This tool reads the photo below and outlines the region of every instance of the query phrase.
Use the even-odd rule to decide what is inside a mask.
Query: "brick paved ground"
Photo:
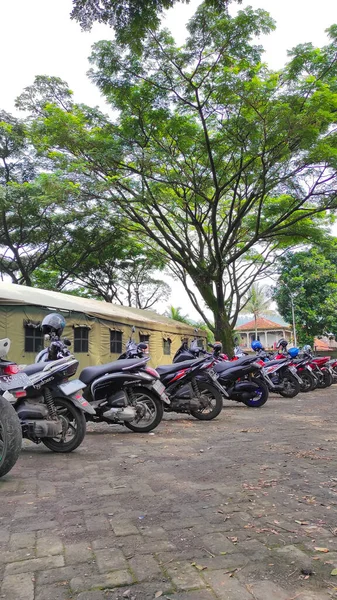
[[[337,388],[332,388],[314,394],[302,395],[292,401],[274,397],[260,410],[247,409],[237,404],[227,405],[218,420],[208,423],[175,416],[163,422],[153,435],[140,436],[121,429],[91,426],[82,447],[71,455],[60,456],[27,443],[15,468],[0,484],[0,596],[9,600],[101,600],[169,598],[175,600],[324,600],[336,598],[337,580],[330,572],[337,567],[337,473],[336,469],[337,411]]]

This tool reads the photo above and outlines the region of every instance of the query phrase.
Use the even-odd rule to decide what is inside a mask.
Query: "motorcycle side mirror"
[[[64,338],[63,341],[64,345],[69,347],[70,345],[71,347],[71,342],[68,338]]]

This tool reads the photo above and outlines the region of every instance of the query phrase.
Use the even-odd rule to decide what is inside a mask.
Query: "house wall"
[[[122,332],[122,351],[126,350],[125,345],[130,336],[133,323],[131,316],[129,321],[125,319],[118,321],[111,321],[88,316],[83,313],[77,312],[60,311],[64,316],[67,324],[64,333],[64,337],[68,337],[72,344],[69,349],[79,361],[78,375],[85,366],[102,364],[116,360],[120,354],[110,353],[110,330],[114,329]],[[34,364],[36,352],[25,352],[25,321],[40,323],[47,314],[55,311],[51,309],[34,306],[8,306],[0,305],[0,339],[6,337],[10,338],[11,344],[8,358],[20,364]],[[175,328],[174,323],[166,325],[159,323],[148,322],[144,319],[143,328],[137,328],[134,336],[138,343],[140,334],[149,335],[149,350],[151,359],[148,363],[154,366],[171,363],[175,353],[180,346],[184,337],[191,340],[193,336],[183,334]],[[88,343],[88,353],[74,353],[74,329],[77,326],[89,328]],[[165,338],[171,338],[171,350],[170,355],[164,355],[163,342]],[[204,332],[200,332],[203,339],[206,348],[206,336]]]
[[[258,338],[262,344],[266,348],[272,348],[279,339],[283,337],[290,342],[292,335],[290,330],[279,329],[271,331],[267,330],[257,330]],[[240,335],[240,346],[247,348],[251,348],[251,343],[255,338],[255,330],[253,331],[240,331],[236,332]]]

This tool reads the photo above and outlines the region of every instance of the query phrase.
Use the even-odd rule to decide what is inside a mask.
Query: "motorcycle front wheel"
[[[55,452],[62,453],[69,453],[76,449],[82,442],[85,436],[86,430],[86,421],[83,412],[76,407],[72,402],[64,398],[55,398],[54,402],[59,419],[61,419],[63,431],[60,435],[54,438],[46,437],[41,439],[42,442],[46,447]]]
[[[279,392],[281,396],[289,398],[292,398],[296,396],[300,391],[300,384],[298,380],[290,373],[289,374],[285,374],[282,379],[282,381],[284,388],[283,390]]]
[[[300,372],[300,376],[303,383],[301,384],[300,385],[300,391],[306,393],[311,391],[316,388],[315,381],[315,380],[313,376],[310,372]]]
[[[22,434],[20,421],[14,409],[8,401],[1,397],[0,398],[0,477],[6,475],[13,467],[18,459],[21,450],[22,440]]]
[[[218,389],[210,383],[198,381],[198,386],[201,396],[199,399],[200,403],[200,408],[196,409],[191,409],[191,415],[200,420],[211,420],[217,417],[220,413],[223,407],[223,399],[222,395]]]
[[[141,433],[146,433],[151,431],[157,427],[162,420],[164,409],[162,400],[153,392],[146,388],[138,387],[133,390],[133,395],[135,399],[135,405],[133,405],[136,410],[137,414],[134,420],[129,422],[125,421],[124,423],[126,427],[134,432]]]
[[[253,377],[250,381],[258,385],[258,387],[255,391],[254,395],[249,399],[242,402],[248,407],[257,408],[263,406],[267,402],[269,395],[269,391],[267,385],[258,378]]]

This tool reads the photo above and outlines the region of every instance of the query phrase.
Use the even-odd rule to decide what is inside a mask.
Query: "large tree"
[[[337,336],[337,316],[336,312],[337,300],[337,246],[330,248],[314,248],[297,252],[290,252],[281,259],[279,279],[274,291],[274,299],[277,303],[279,312],[288,322],[292,320],[291,300],[293,301],[298,338],[301,344],[308,343],[312,344],[315,336],[331,332]]]
[[[271,72],[262,61],[262,48],[253,43],[253,39],[273,29],[273,21],[265,11],[248,8],[233,15],[202,4],[188,26],[189,35],[184,46],[178,48],[167,31],[148,32],[141,55],[114,42],[104,41],[94,45],[91,76],[114,111],[114,120],[77,105],[67,110],[49,98],[32,129],[36,143],[72,172],[81,174],[81,191],[84,195],[96,185],[96,200],[114,209],[117,205],[130,220],[170,262],[172,270],[181,279],[194,306],[217,338],[222,340],[228,352],[232,350],[232,330],[246,294],[252,284],[272,269],[275,258],[287,248],[321,235],[337,205],[337,137],[335,132],[337,97],[337,26],[329,28],[330,43],[320,50],[307,43],[291,50],[289,62],[281,72]],[[211,308],[215,321],[208,318],[203,306]],[[27,109],[28,103],[20,98],[17,105]]]

